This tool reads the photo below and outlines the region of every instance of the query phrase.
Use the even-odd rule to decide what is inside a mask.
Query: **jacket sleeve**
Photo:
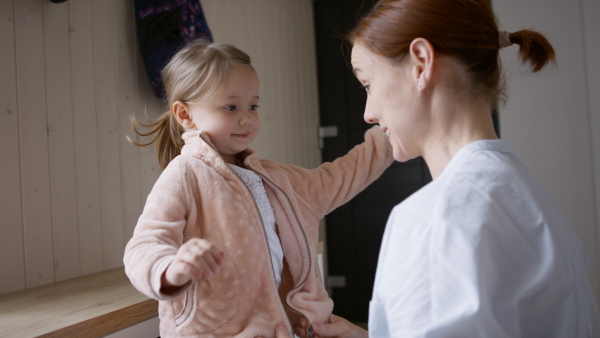
[[[179,247],[183,244],[184,231],[189,200],[187,187],[184,183],[180,162],[176,157],[165,170],[158,179],[148,197],[143,211],[138,221],[132,237],[125,248],[124,261],[125,271],[134,287],[147,296],[159,300],[170,300],[178,298],[188,287],[189,283],[173,293],[165,294],[160,292],[162,275],[175,256]]]
[[[331,162],[327,162],[312,170],[307,170],[294,166],[288,167],[290,180],[296,181],[294,185],[300,199],[314,211],[316,217],[320,219],[338,207],[346,203],[378,178],[394,161],[392,148],[386,135],[378,126],[374,126],[365,132],[365,141],[361,144],[356,146],[345,155]]]

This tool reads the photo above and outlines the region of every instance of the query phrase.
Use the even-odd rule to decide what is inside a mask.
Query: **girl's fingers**
[[[204,273],[202,269],[198,268],[195,264],[185,261],[181,261],[179,267],[180,278],[181,277],[192,277],[198,279],[203,277]]]
[[[195,266],[200,270],[204,272],[205,275],[210,276],[218,272],[224,261],[224,254],[214,248],[211,248],[205,251],[204,248],[199,248],[198,251],[191,255],[193,257],[191,263]]]
[[[220,268],[220,264],[218,262],[218,252],[216,255],[212,252],[205,252],[202,256],[200,260],[203,264],[204,262],[205,270],[209,271],[211,275],[218,272]]]
[[[195,267],[183,261],[177,259],[170,264],[165,273],[165,278],[167,282],[173,286],[180,286],[186,283],[191,279],[195,277],[199,274]]]
[[[214,275],[219,271],[224,261],[225,256],[223,252],[219,250],[211,243],[205,240],[196,238],[186,242],[180,249],[177,255],[179,260],[187,265],[189,269],[185,269],[190,272],[190,275],[197,279]]]

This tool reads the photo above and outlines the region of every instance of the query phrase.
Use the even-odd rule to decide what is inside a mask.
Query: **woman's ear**
[[[411,43],[409,48],[411,60],[413,61],[413,70],[411,75],[417,83],[416,84],[420,90],[427,87],[432,77],[435,53],[432,44],[427,39],[421,38],[416,38]]]
[[[181,101],[175,101],[172,107],[172,111],[176,119],[181,126],[186,129],[189,130],[195,129],[195,125],[192,119],[191,115],[189,111],[189,105]]]

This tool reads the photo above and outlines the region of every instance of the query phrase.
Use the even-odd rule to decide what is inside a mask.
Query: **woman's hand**
[[[336,316],[332,314],[327,323],[317,324],[313,324],[313,328],[315,337],[325,338],[326,337],[355,338],[368,338],[368,332],[365,330],[351,323],[343,318]],[[293,338],[282,323],[281,323],[276,326],[275,333],[275,338]]]
[[[343,318],[337,316],[332,314],[329,319],[327,323],[317,324],[313,324],[313,328],[314,332],[317,337],[330,337],[353,338],[368,338],[368,332],[365,330],[351,323]]]
[[[193,278],[199,279],[211,276],[219,271],[224,261],[224,253],[215,248],[210,242],[200,238],[193,238],[182,245],[178,250],[175,258],[168,267],[163,275],[161,280],[162,284],[162,288],[170,288],[182,286],[188,282]]]

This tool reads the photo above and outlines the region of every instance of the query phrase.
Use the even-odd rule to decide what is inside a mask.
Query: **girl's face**
[[[197,103],[189,103],[189,113],[193,123],[190,128],[205,131],[218,152],[228,163],[235,164],[235,155],[248,148],[260,129],[260,121],[258,113],[259,93],[259,79],[253,68],[247,65],[236,64],[231,67],[225,82],[209,98]]]
[[[418,86],[411,73],[412,68],[409,60],[404,60],[397,64],[392,64],[389,60],[370,51],[357,41],[352,50],[352,64],[355,75],[365,88],[367,92],[367,100],[364,115],[365,122],[373,124],[378,123],[388,136],[393,149],[394,160],[404,162],[421,155],[421,143],[427,127],[427,120],[425,114],[421,114],[418,101]]]

